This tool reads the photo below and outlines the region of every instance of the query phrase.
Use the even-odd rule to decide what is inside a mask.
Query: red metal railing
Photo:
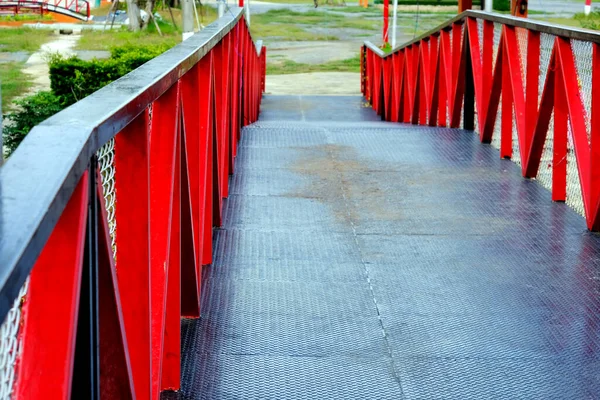
[[[90,7],[88,1],[84,0],[0,0],[0,10],[7,10],[12,14],[32,13],[33,12],[43,14],[50,12],[54,12],[72,16],[81,19],[87,20],[90,16]]]
[[[162,390],[180,388],[180,317],[199,318],[202,266],[212,261],[212,227],[222,224],[223,198],[227,197],[229,176],[233,173],[241,127],[258,119],[266,59],[260,45],[254,45],[241,10],[235,10],[183,43],[36,127],[0,170],[0,232],[12,232],[0,241],[1,318],[5,316],[30,271],[27,294],[21,299],[20,342],[13,396],[19,399],[105,398],[110,399],[158,399]]]
[[[459,15],[440,27],[386,54],[368,42],[363,48],[362,67],[362,91],[384,120],[434,126],[461,127],[477,131],[482,143],[490,143],[499,148],[501,157],[511,158],[520,165],[524,177],[535,178],[551,190],[553,201],[565,201],[586,217],[588,229],[600,231],[600,34],[517,18],[468,11]]]

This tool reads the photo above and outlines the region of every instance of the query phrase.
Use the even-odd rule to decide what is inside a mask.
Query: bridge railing
[[[1,398],[36,399],[96,398],[125,399],[158,399],[160,390],[180,388],[180,317],[199,317],[202,265],[212,262],[212,227],[221,225],[224,197],[228,196],[228,180],[233,171],[241,127],[258,119],[266,58],[260,42],[254,45],[241,9],[237,9],[172,49],[35,127],[0,171],[0,316],[3,320],[0,354]]]
[[[460,127],[478,132],[481,142],[490,143],[499,149],[501,157],[509,158],[520,165],[524,177],[536,179],[551,191],[553,201],[565,201],[586,218],[588,229],[600,231],[600,33],[523,19],[468,10],[439,27],[387,53],[368,42],[364,44],[362,55],[362,91],[384,120],[434,126]]]

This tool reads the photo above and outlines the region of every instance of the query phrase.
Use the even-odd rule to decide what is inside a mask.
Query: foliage
[[[166,44],[151,46],[138,46],[128,45],[112,48],[110,59],[85,61],[75,57],[67,58],[55,57],[49,62],[51,88],[54,94],[62,99],[65,105],[69,105],[85,97],[140,66],[169,48]]]
[[[106,60],[97,60],[85,61],[75,57],[65,58],[55,55],[49,57],[50,77],[52,92],[40,92],[34,95],[15,102],[17,109],[6,116],[8,122],[4,132],[4,143],[11,153],[33,127],[66,107],[83,98],[140,66],[156,56],[167,50],[170,46],[164,43],[160,45],[144,46],[125,45],[111,49],[111,57]]]
[[[33,127],[61,110],[63,106],[61,99],[49,91],[43,91],[15,102],[19,108],[18,110],[8,114],[6,116],[11,122],[4,127],[3,135],[4,137],[4,144],[10,152],[14,151],[20,143]]]
[[[493,1],[492,5],[494,10],[499,11],[510,11],[510,7],[511,3],[510,0],[493,0]]]
[[[8,15],[0,16],[0,21],[37,21],[52,20],[52,16],[47,14],[42,15],[34,14],[17,14],[13,15]]]
[[[149,26],[146,31],[131,32],[124,29],[100,31],[102,30],[83,30],[81,37],[76,45],[76,49],[81,50],[109,50],[115,47],[123,45],[141,45],[145,46],[164,45],[171,47],[175,45],[181,41],[181,34],[176,32],[172,29],[171,33],[167,33],[163,32],[163,36],[159,36],[156,32],[154,26]],[[161,31],[163,27],[161,23]]]
[[[582,13],[578,13],[573,16],[574,19],[578,21],[581,26],[582,27],[587,29],[600,30],[600,11],[593,11],[587,16]]]

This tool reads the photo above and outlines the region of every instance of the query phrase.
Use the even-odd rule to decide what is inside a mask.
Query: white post
[[[591,10],[591,0],[587,0],[585,2],[584,9],[584,13],[587,17],[590,14]]]
[[[393,3],[393,12],[392,33],[392,38],[391,43],[392,49],[396,47],[396,42],[397,22],[397,6],[398,0],[394,0]],[[383,0],[386,1],[388,0]]]
[[[225,5],[224,1],[218,1],[218,16],[219,18],[223,17],[225,10]]]
[[[484,0],[484,11],[487,12],[493,12],[493,0]]]
[[[183,19],[183,41],[190,37],[194,34],[194,29],[193,0],[181,0],[182,13]]]
[[[248,26],[250,25],[250,13],[249,6],[250,0],[245,0],[245,4],[244,5],[245,9],[245,13],[246,19]]]

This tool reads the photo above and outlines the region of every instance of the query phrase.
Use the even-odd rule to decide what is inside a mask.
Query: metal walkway
[[[479,143],[475,135],[466,131],[384,123],[356,97],[264,97],[260,121],[245,129],[225,210],[225,224],[216,234],[214,264],[205,270],[201,319],[184,321],[182,335],[182,389],[185,399],[600,399],[600,238],[587,232],[584,219],[565,205],[550,202],[550,193],[534,182],[523,179],[514,163],[500,159],[496,149]]]

